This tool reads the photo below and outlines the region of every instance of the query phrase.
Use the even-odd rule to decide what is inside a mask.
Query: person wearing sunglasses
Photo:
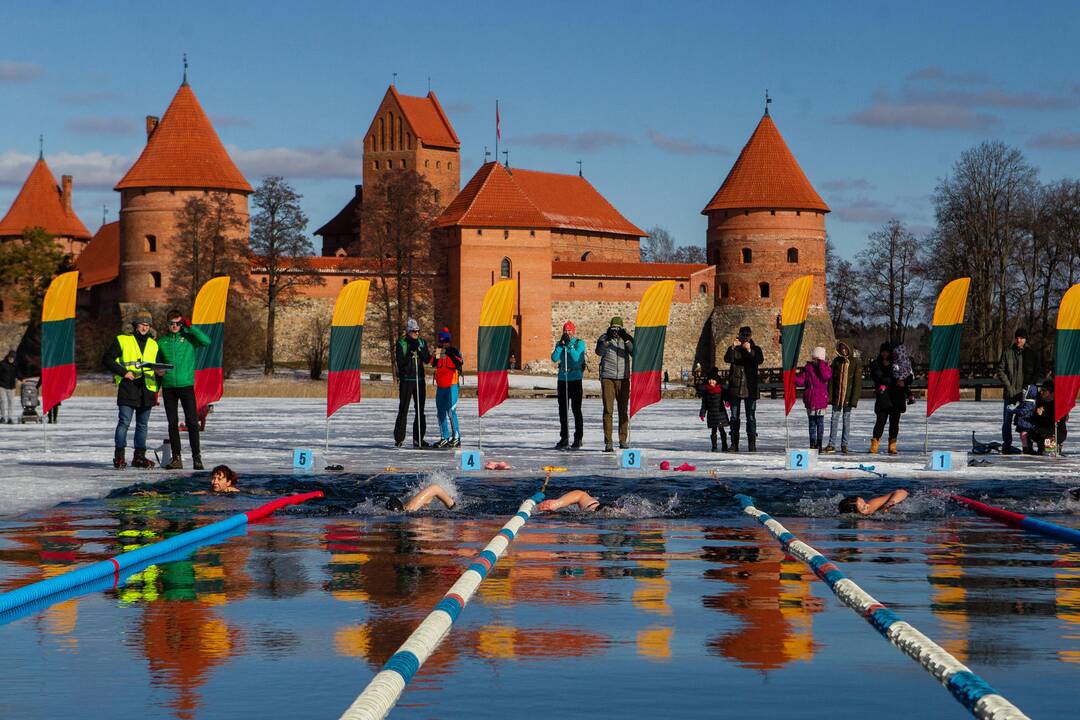
[[[183,408],[193,466],[197,470],[203,470],[194,382],[197,349],[210,345],[210,339],[206,333],[196,327],[177,309],[171,309],[167,315],[168,327],[166,334],[158,340],[159,351],[162,361],[173,366],[162,378],[162,399],[168,423],[168,431],[171,450],[171,460],[164,469],[183,469],[180,440],[178,405]]]

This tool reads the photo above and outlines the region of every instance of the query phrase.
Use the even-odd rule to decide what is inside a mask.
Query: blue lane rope
[[[434,608],[375,676],[342,716],[340,720],[377,720],[385,717],[397,702],[405,687],[441,642],[469,600],[527,521],[536,505],[545,498],[542,490],[523,502],[518,511],[499,531]]]
[[[744,513],[754,518],[779,541],[785,551],[811,568],[818,577],[824,581],[841,602],[860,615],[891,643],[939,680],[949,691],[972,715],[983,720],[1030,720],[1023,712],[995,691],[992,687],[953,656],[866,592],[843,573],[833,562],[816,550],[800,540],[773,518],[755,507],[753,499],[746,495],[739,494],[734,497],[739,501]]]

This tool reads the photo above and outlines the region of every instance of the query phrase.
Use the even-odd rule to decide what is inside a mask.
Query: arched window
[[[406,149],[412,150],[412,137],[411,132],[406,132]]]
[[[376,152],[376,145],[374,132],[369,138],[369,151]]]
[[[452,169],[452,162],[448,161],[447,165],[447,169],[450,170]]]
[[[799,263],[799,252],[797,248],[789,248],[787,251],[787,263]]]
[[[720,284],[720,292],[721,298],[727,298],[730,296],[730,292],[728,283],[724,282]]]
[[[440,160],[436,160],[436,169],[441,169],[441,162]]]
[[[156,235],[145,235],[145,251],[148,253],[157,253],[156,242]]]
[[[403,136],[402,120],[400,116],[397,119],[397,149],[404,149]]]
[[[503,235],[504,239],[509,239],[509,230],[505,229],[504,228]]]
[[[575,281],[570,281],[569,286],[571,288],[575,288],[576,284]]]
[[[374,160],[373,163],[373,168],[376,170],[380,169],[379,168],[379,162],[378,160]]]
[[[400,166],[403,170],[404,169],[407,167],[407,163],[405,159],[402,159],[400,162]]]
[[[759,285],[760,298],[770,298],[770,287],[769,283],[765,282],[761,282]]]
[[[157,289],[157,288],[161,288],[161,273],[158,271],[153,271],[149,273],[149,287]]]
[[[391,112],[387,114],[388,122],[387,122],[389,133],[389,146],[390,150],[396,150],[395,133],[395,121],[393,113]]]
[[[602,281],[598,282],[598,288],[602,289],[604,286]]]
[[[379,118],[379,151],[385,151],[386,147],[385,127],[385,123],[383,118]]]
[[[349,280],[348,278],[343,278],[342,280],[342,284],[343,286],[348,284]]]
[[[631,284],[630,282],[626,282],[625,284],[625,288],[627,289],[631,289]]]
[[[701,283],[699,286],[699,294],[702,295],[706,295],[708,290],[708,287],[706,283]]]
[[[588,261],[591,255],[591,251],[585,251],[581,256],[581,261]]]
[[[265,285],[268,284],[268,279],[266,276],[262,276],[260,280],[261,284]]]
[[[741,251],[742,264],[752,264],[752,250],[749,248],[743,248]]]
[[[500,278],[507,279],[511,278],[511,262],[508,257],[504,257],[501,262],[500,267]]]

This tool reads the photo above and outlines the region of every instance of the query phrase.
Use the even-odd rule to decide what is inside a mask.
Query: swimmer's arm
[[[889,494],[888,498],[884,504],[882,509],[887,510],[902,502],[909,497],[909,493],[904,489],[897,489]]]
[[[597,501],[586,492],[582,490],[573,490],[556,499],[546,500],[540,503],[538,507],[540,511],[555,511],[577,504],[579,508],[584,509]]]
[[[872,514],[880,510],[887,510],[892,507],[901,502],[908,497],[908,491],[901,489],[897,489],[888,494],[879,496],[866,501],[866,509],[863,514]]]
[[[419,492],[404,505],[405,512],[414,512],[424,508],[437,498],[449,509],[453,508],[455,504],[453,500],[443,488],[435,484],[426,487]]]

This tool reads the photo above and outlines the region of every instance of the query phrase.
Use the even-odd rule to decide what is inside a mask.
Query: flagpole
[[[324,454],[324,458],[329,465],[329,439],[330,417],[328,416],[325,422],[325,439]]]
[[[496,162],[498,162],[499,152],[500,126],[499,102],[497,98],[496,103],[496,130],[495,153]]]

